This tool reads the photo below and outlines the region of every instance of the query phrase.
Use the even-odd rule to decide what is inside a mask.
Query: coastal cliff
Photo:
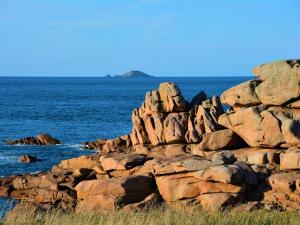
[[[85,148],[98,150],[95,154],[64,160],[47,172],[6,177],[0,179],[0,195],[22,200],[23,204],[18,205],[12,212],[20,212],[24,203],[37,211],[47,209],[57,208],[75,212],[93,212],[118,209],[128,210],[146,207],[165,203],[171,207],[179,204],[184,206],[197,205],[208,211],[228,209],[236,210],[258,208],[289,210],[300,210],[300,174],[296,172],[300,169],[300,89],[300,60],[285,60],[265,64],[255,67],[253,71],[257,78],[243,83],[229,89],[220,96],[207,97],[204,92],[197,93],[190,103],[185,100],[176,84],[167,82],[159,85],[158,89],[147,92],[143,104],[132,112],[132,133],[109,140],[99,140],[85,143]],[[223,104],[231,108],[224,113]]]

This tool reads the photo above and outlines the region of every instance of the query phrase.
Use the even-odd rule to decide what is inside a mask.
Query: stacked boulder
[[[214,157],[210,160],[206,158],[197,156],[179,156],[172,158],[158,158],[151,162],[153,171],[152,172],[155,176],[157,187],[162,197],[169,205],[180,204],[188,205],[193,204],[200,205],[203,209],[210,210],[217,210],[240,203],[245,197],[245,192],[247,188],[247,185],[254,185],[257,183],[256,176],[246,164],[238,162],[234,162],[235,160],[233,156],[224,152],[219,152],[218,157]]]
[[[174,144],[202,144],[197,147],[201,149],[215,150],[230,147],[240,147],[245,143],[229,129],[224,130],[224,127],[218,124],[218,117],[224,113],[219,97],[214,96],[210,99],[202,91],[194,97],[190,104],[185,100],[177,86],[173,83],[160,83],[158,90],[149,91],[146,95],[145,100],[140,108],[132,111],[132,130],[131,134],[125,135],[118,138],[107,141],[99,148],[105,152],[128,151],[128,149],[149,146],[152,148],[156,146]],[[212,136],[209,134],[215,131],[220,131]],[[87,143],[87,145],[92,146],[93,142]]]
[[[250,146],[256,148],[260,148],[260,153],[253,153],[246,151],[243,157],[249,163],[255,161],[256,165],[253,169],[259,172],[263,172],[271,190],[264,193],[264,200],[268,202],[274,202],[280,205],[284,208],[293,209],[300,209],[299,175],[295,171],[300,170],[300,150],[296,147],[300,147],[300,87],[299,83],[300,79],[300,60],[284,60],[261,65],[254,68],[253,73],[259,78],[245,82],[226,91],[221,96],[221,102],[230,106],[231,110],[219,117],[218,123],[223,126],[230,129],[242,138]]]
[[[270,209],[293,210],[300,210],[300,177],[298,172],[300,168],[300,135],[300,60],[288,60],[262,65],[255,68],[254,72],[258,79],[245,82],[224,92],[220,99],[214,96],[210,99],[201,91],[189,104],[183,97],[178,87],[172,83],[162,83],[158,89],[147,93],[144,102],[140,108],[132,112],[132,133],[114,139],[85,143],[88,148],[99,148],[98,152],[93,155],[64,160],[49,172],[32,175],[13,176],[0,179],[0,195],[21,199],[44,208],[56,207],[77,212],[121,209],[126,210],[149,207],[164,203],[172,207],[179,204],[184,206],[197,205],[206,210],[239,209],[253,208],[254,205]],[[224,114],[222,104],[230,105],[230,110]]]
[[[300,109],[299,104],[300,100],[300,60],[290,60],[286,61],[281,61],[262,65],[254,68],[253,72],[259,79],[245,82],[226,91],[221,96],[222,103],[231,106],[231,112],[226,113],[219,118],[218,122],[223,126],[232,130],[246,141],[249,146],[254,147],[283,147],[300,146]]]
[[[215,131],[221,127],[217,124],[218,117],[224,112],[218,98],[214,96],[211,100],[207,99],[206,95],[202,92],[195,96],[190,105],[183,97],[180,91],[176,85],[172,83],[162,83],[157,90],[151,91],[146,94],[144,103],[140,108],[133,111],[132,116],[132,122],[133,126],[131,136],[132,145],[145,144],[150,144],[154,146],[163,144],[186,143],[196,143],[201,141],[204,133]]]

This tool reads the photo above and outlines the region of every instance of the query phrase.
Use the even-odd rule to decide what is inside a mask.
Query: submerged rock
[[[20,156],[18,160],[20,161],[18,162],[29,163],[41,161],[40,159],[34,156],[30,155],[23,155],[21,156]]]
[[[105,139],[98,139],[98,140],[90,142],[85,142],[83,143],[83,147],[82,147],[83,149],[92,150],[102,150],[103,146],[105,145],[107,140]]]

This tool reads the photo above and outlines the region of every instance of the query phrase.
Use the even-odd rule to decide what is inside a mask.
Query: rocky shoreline
[[[287,60],[269,63],[255,67],[253,71],[257,78],[238,85],[224,92],[220,97],[214,96],[208,98],[202,91],[189,102],[185,100],[175,83],[162,83],[157,90],[150,91],[146,94],[144,104],[132,112],[132,133],[110,140],[99,140],[84,143],[84,148],[98,150],[95,154],[61,161],[48,172],[11,176],[0,179],[0,196],[18,199],[23,203],[12,209],[12,213],[21,213],[24,205],[28,206],[37,211],[56,208],[73,212],[93,212],[118,209],[130,210],[162,204],[167,204],[171,207],[181,205],[187,207],[197,205],[206,210],[250,210],[261,208],[272,210],[300,210],[300,139],[300,60]],[[58,140],[51,141],[49,137],[44,141],[39,137],[10,142],[7,144],[59,144]],[[231,108],[225,113],[222,105],[227,105]]]

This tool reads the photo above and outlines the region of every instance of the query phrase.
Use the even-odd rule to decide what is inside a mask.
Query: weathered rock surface
[[[296,148],[291,148],[287,150],[289,151],[282,152],[280,155],[280,170],[293,170],[300,169],[300,149]]]
[[[102,144],[102,148],[103,152],[107,153],[112,152],[123,152],[127,150],[132,144],[131,139],[129,135],[123,135],[123,136],[113,139],[107,140],[103,146]]]
[[[268,202],[274,202],[280,205],[285,209],[292,210],[300,210],[300,174],[296,172],[291,172],[287,173],[281,173],[275,174],[269,177],[269,183],[272,189],[269,191],[265,193],[265,195],[264,200]]]
[[[116,209],[125,206],[129,204],[137,203],[143,201],[148,196],[154,192],[154,182],[153,178],[145,176],[128,176],[130,177],[112,178],[113,179],[99,180],[83,181],[76,186],[77,196],[79,202],[76,208],[76,211],[93,211]]]
[[[299,97],[300,91],[299,87],[300,71],[300,60],[281,60],[283,61],[278,61],[261,65],[254,68],[253,70],[254,74],[258,76],[263,82],[255,89],[255,91],[262,103],[266,105],[281,105],[295,98]]]
[[[153,173],[155,176],[164,175],[178,173],[189,172],[206,169],[210,167],[211,166],[216,165],[212,162],[202,157],[194,156],[180,156],[169,159],[163,158],[157,158],[150,162],[148,163],[152,163]]]
[[[212,132],[221,129],[221,127],[217,122],[219,117],[223,112],[222,106],[218,98],[214,96],[211,100],[207,99],[206,95],[202,92],[195,96],[190,106],[182,96],[177,86],[172,83],[162,83],[157,91],[152,91],[147,93],[143,104],[140,108],[133,111],[132,116],[132,122],[133,126],[131,135],[132,145],[143,144],[149,144],[156,146],[161,144],[180,143],[192,143],[201,142],[203,133]]]
[[[242,195],[231,193],[210,193],[208,194],[204,194],[199,196],[198,199],[199,200],[201,205],[205,210],[210,211],[214,211],[221,210],[227,207],[231,207],[240,202],[241,202],[242,199]]]
[[[110,153],[112,154],[107,154],[100,157],[100,161],[102,166],[105,171],[116,170],[127,170],[133,168],[137,166],[142,165],[149,159],[147,156],[143,155],[130,154],[118,153]]]
[[[165,82],[167,83],[161,83],[159,86],[158,90],[151,91],[147,93],[145,97],[145,101],[142,106],[139,110],[139,112],[142,117],[147,115],[151,115],[157,113],[183,112],[188,111],[189,105],[187,101],[185,100],[181,94],[181,92],[177,86],[173,83]]]
[[[280,164],[280,160],[279,156],[282,151],[281,149],[277,149],[259,148],[241,148],[243,149],[234,150],[232,151],[235,157],[236,157],[238,161],[242,161],[246,162],[251,165],[257,165],[274,164],[278,165]]]
[[[280,173],[270,176],[269,181],[270,184],[273,190],[281,190],[287,192],[291,192],[295,193],[300,194],[300,173],[293,172],[291,173]]]
[[[261,103],[265,105],[275,105],[280,106],[285,104],[292,100],[300,97],[299,78],[300,80],[300,60],[281,60],[257,66],[253,69],[253,73],[260,79],[256,80],[251,80],[238,85],[224,92],[221,96],[221,100],[223,104],[227,104],[234,108],[254,106],[258,105]]]
[[[261,104],[261,102],[257,96],[255,92],[255,88],[260,84],[260,81],[256,80],[251,80],[240,84],[223,92],[221,96],[220,97],[222,103],[230,106],[234,108],[245,107],[255,106]]]
[[[259,106],[255,106],[247,108],[243,108],[237,111],[227,113],[220,116],[219,121],[220,124],[232,130],[242,138],[249,145],[253,147],[277,147],[281,145],[288,146],[300,146],[300,132],[298,128],[300,125],[298,118],[298,111],[294,110],[286,109],[270,108],[266,109],[263,105]]]
[[[220,182],[214,182],[202,181],[190,175],[192,174],[174,174],[176,175],[161,176],[155,179],[158,185],[158,189],[165,201],[170,202],[178,200],[196,197],[202,194],[215,193],[242,193],[244,190],[243,186],[222,183]]]
[[[221,114],[223,114],[223,109],[218,98],[214,96],[212,100],[208,100],[202,101],[202,105],[197,105],[195,106],[191,109],[188,121],[188,128],[187,132],[185,136],[187,143],[196,143],[201,141],[205,133],[208,133],[216,131],[222,129],[222,128],[223,127],[218,124],[218,119]]]
[[[227,148],[232,149],[240,147],[243,147],[245,144],[243,140],[231,130],[229,129],[223,129],[225,130],[221,130],[209,133],[205,133],[202,140],[199,145],[199,149],[202,150],[206,151],[213,150],[211,151],[218,150],[219,150]]]
[[[58,140],[52,137],[51,135],[47,134],[40,134],[35,137],[28,137],[16,140],[10,141],[6,141],[6,144],[11,145],[18,145],[16,144],[23,145],[54,145],[62,143]]]
[[[98,171],[103,171],[103,169],[101,166],[100,162],[98,161],[99,157],[97,156],[80,156],[82,157],[68,159],[66,160],[60,161],[62,162],[58,165],[63,169],[68,170],[82,169],[82,168],[86,169],[90,169],[100,172]]]

